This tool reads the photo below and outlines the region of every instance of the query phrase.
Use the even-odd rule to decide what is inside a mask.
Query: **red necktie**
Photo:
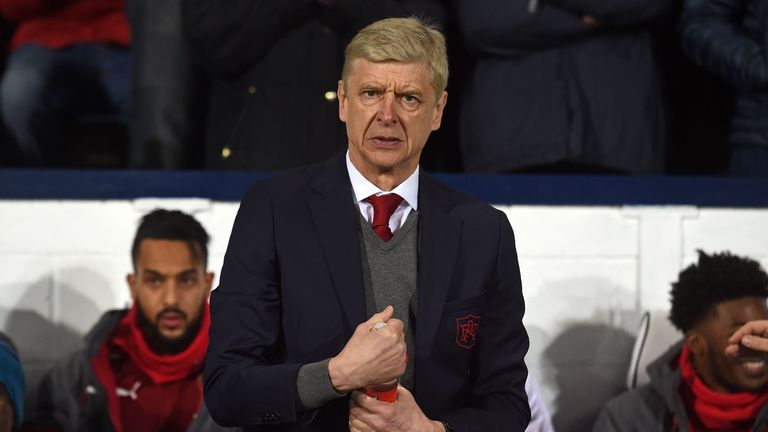
[[[392,215],[404,199],[396,194],[388,194],[384,195],[372,195],[364,200],[373,205],[374,215],[372,226],[374,231],[383,241],[387,242],[392,238],[393,234],[389,226],[389,221]]]

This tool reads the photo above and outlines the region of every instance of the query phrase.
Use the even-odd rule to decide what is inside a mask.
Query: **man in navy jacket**
[[[531,418],[524,389],[527,371],[523,360],[529,341],[522,323],[524,308],[513,232],[504,214],[433,179],[419,170],[419,158],[430,133],[439,128],[446,101],[447,61],[443,36],[416,18],[382,20],[363,29],[347,47],[345,67],[338,86],[340,119],[347,125],[348,154],[255,184],[242,201],[230,240],[218,289],[213,292],[211,338],[205,370],[205,398],[214,420],[223,425],[244,426],[248,430],[317,431],[426,431],[523,431]],[[369,397],[363,390],[400,379],[395,404]]]

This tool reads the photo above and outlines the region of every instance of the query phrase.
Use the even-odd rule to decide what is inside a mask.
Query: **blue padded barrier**
[[[436,174],[438,178],[467,193],[487,202],[495,204],[536,205],[580,205],[595,206],[634,205],[689,205],[703,207],[741,207],[768,208],[768,178],[612,176],[487,175],[479,174]],[[176,198],[200,197],[220,201],[239,201],[252,181],[266,178],[274,174],[261,172],[165,171],[34,170],[0,169],[0,199],[68,199],[89,200],[128,199],[143,197]]]

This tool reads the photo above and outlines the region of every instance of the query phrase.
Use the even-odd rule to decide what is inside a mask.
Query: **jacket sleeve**
[[[637,389],[627,391],[608,401],[598,417],[593,427],[593,432],[621,432],[630,430],[635,431],[662,431],[673,430],[672,423],[674,413],[670,412],[664,399],[649,386],[645,385]]]
[[[763,35],[763,43],[759,43],[745,34],[740,28],[734,17],[738,8],[743,7],[743,0],[686,0],[680,20],[680,31],[683,49],[696,63],[742,90],[763,90],[768,88],[768,47],[765,42],[768,35]]]
[[[483,55],[493,55],[510,57],[547,49],[570,43],[576,38],[587,36],[591,31],[582,21],[580,16],[540,0],[453,0],[459,27],[463,35],[465,43],[470,50]],[[538,5],[534,11],[528,7],[534,3]]]
[[[529,340],[522,322],[525,307],[522,294],[520,274],[513,231],[504,213],[498,212],[499,222],[499,242],[497,255],[496,274],[489,289],[482,321],[482,336],[478,344],[479,351],[475,357],[476,364],[472,371],[474,375],[465,406],[446,415],[444,419],[458,431],[491,431],[524,432],[530,421],[531,414],[525,388],[528,371],[523,359],[528,350]]]
[[[81,407],[78,390],[82,390],[82,365],[84,361],[84,353],[80,351],[57,363],[45,374],[38,387],[38,399],[30,418],[31,422],[37,426],[44,427],[48,430],[74,431],[79,430],[80,409]]]
[[[599,415],[597,419],[593,428],[593,432],[620,432],[619,424],[617,424],[617,420],[613,411],[612,407],[609,405],[604,408]]]
[[[299,421],[297,385],[296,381],[300,364],[285,362],[281,326],[281,284],[274,235],[273,205],[266,189],[257,185],[250,190],[243,200],[234,223],[222,269],[220,283],[211,296],[211,323],[209,344],[204,371],[205,402],[214,421],[223,426],[234,426],[295,423]]]
[[[192,55],[205,70],[212,75],[231,75],[240,73],[262,58],[275,43],[293,29],[310,19],[318,6],[314,0],[182,0],[182,26]]]
[[[648,24],[666,18],[671,18],[675,12],[678,2],[674,0],[553,0],[551,3],[579,15],[589,15],[611,28],[622,28]]]
[[[333,0],[330,7],[322,8],[321,19],[338,34],[346,39],[351,39],[363,27],[378,20],[390,17],[401,17],[416,16],[428,22],[442,27],[446,21],[446,11],[440,0]]]

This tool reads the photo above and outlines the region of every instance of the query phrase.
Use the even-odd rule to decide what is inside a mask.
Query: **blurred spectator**
[[[127,3],[132,32],[132,49],[134,65],[130,130],[131,148],[129,163],[132,168],[153,168],[176,169],[202,163],[202,132],[203,98],[201,73],[192,62],[182,33],[181,14],[181,0],[132,0]],[[194,158],[195,153],[199,153],[199,157]]]
[[[671,305],[669,320],[684,334],[684,338],[647,366],[650,382],[613,399],[604,408],[594,427],[594,432],[635,431],[765,431],[768,426],[768,363],[763,353],[741,348],[736,356],[726,354],[730,336],[745,322],[768,319],[768,276],[757,261],[725,252],[709,255],[700,251],[698,261],[682,271],[670,291]]]
[[[15,347],[10,339],[0,332],[0,432],[9,432],[17,428],[22,424],[24,415],[23,410],[25,390],[25,379],[22,367]]]
[[[667,146],[665,173],[669,175],[727,175],[729,154],[728,145],[728,137],[735,98],[732,88],[708,71],[698,66],[683,52],[681,43],[670,43],[679,39],[679,20],[675,19],[663,26],[662,30],[654,33],[655,47],[662,68],[669,111],[670,138]],[[677,7],[682,10],[682,0]]]
[[[147,432],[218,431],[226,430],[214,424],[204,405],[201,373],[207,347],[210,318],[208,300],[214,275],[206,271],[208,234],[193,217],[178,211],[156,210],[144,216],[137,231],[132,248],[134,271],[127,278],[133,301],[131,309],[107,311],[85,338],[85,348],[54,367],[41,382],[37,418],[38,424],[50,423],[67,432],[86,431],[138,431]]]
[[[467,76],[472,66],[472,58],[467,52],[457,25],[455,15],[451,10],[453,6],[447,2],[443,2],[446,6],[446,18],[441,32],[445,35],[449,62],[449,81],[446,90],[449,95],[449,103],[445,106],[440,128],[431,134],[428,141],[430,144],[423,149],[419,165],[426,170],[433,172],[462,172],[461,152],[459,148],[458,127],[459,109],[462,105],[462,89]]]
[[[695,62],[733,86],[738,93],[729,139],[730,147],[730,173],[736,175],[751,175],[768,176],[768,3],[764,0],[686,0],[680,22],[684,50]]]
[[[130,32],[122,0],[0,0],[0,12],[4,18],[17,24],[10,46],[11,51],[0,87],[0,102],[4,121],[17,143],[26,162],[33,164],[55,164],[64,150],[61,146],[61,126],[82,114],[113,112],[125,118],[129,107],[129,88],[131,64],[129,50]]]
[[[461,114],[460,135],[465,170],[496,172],[518,170],[615,171],[639,173],[656,173],[662,170],[667,130],[661,85],[651,42],[650,27],[674,12],[675,0],[523,0],[501,1],[454,0],[467,47],[478,56],[476,67],[467,82]]]
[[[344,126],[339,120],[336,90],[340,78],[345,44],[358,30],[370,23],[385,17],[416,15],[439,24],[444,22],[445,12],[440,0],[293,0],[271,1],[239,0],[184,0],[182,13],[185,32],[193,54],[210,76],[210,95],[206,125],[206,165],[211,168],[277,170],[321,161],[343,150],[347,144]]]

